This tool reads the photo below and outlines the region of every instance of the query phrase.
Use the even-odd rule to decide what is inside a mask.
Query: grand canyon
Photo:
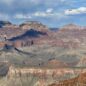
[[[85,86],[86,84],[86,27],[77,25],[72,23],[70,24],[65,25],[59,28],[50,28],[44,24],[38,21],[27,21],[21,24],[17,25],[10,23],[12,22],[6,21],[0,21],[0,86]]]

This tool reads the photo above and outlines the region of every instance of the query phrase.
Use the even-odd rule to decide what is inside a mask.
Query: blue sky
[[[49,26],[50,27],[60,27],[66,24],[70,23],[74,23],[82,26],[86,26],[86,0],[0,0],[0,20],[8,20],[12,22],[12,23],[19,24],[25,21],[39,21]]]

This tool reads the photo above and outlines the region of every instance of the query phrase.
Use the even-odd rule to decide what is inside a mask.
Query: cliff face
[[[37,76],[42,76],[42,77],[46,76],[50,76],[54,77],[63,76],[66,74],[74,75],[77,76],[75,75],[77,71],[77,74],[84,73],[86,70],[86,69],[82,69],[84,70],[82,71],[78,69],[74,70],[71,68],[50,68],[52,69],[46,68],[34,68],[36,67],[30,68],[15,68],[14,66],[10,66],[9,69],[8,75],[11,76],[13,76],[20,73],[23,75],[24,74],[31,74]]]
[[[81,70],[75,70],[68,68],[62,68],[54,69],[50,69],[46,68],[48,69],[44,68],[16,68],[12,66],[10,66],[9,71],[7,77],[9,77],[9,79],[10,79],[16,76],[17,77],[23,78],[21,77],[24,76],[24,75],[29,77],[32,76],[33,76],[34,79],[35,77],[38,78],[36,82],[35,82],[33,86],[37,86],[35,85],[40,86],[70,86],[68,85],[72,86],[76,86],[79,82],[80,86],[83,86],[80,84],[85,84],[86,76],[86,72],[85,74],[86,69],[84,69],[81,73]],[[67,77],[69,75],[71,76],[69,78],[64,78],[64,76]],[[78,75],[75,74],[78,73]],[[52,83],[55,82],[57,83]],[[70,78],[71,77],[71,80]]]
[[[25,68],[19,69],[21,68],[16,69],[12,67],[10,67],[9,73],[10,75],[14,75],[16,70],[16,74],[17,73],[21,72],[21,74],[31,73],[32,74],[37,74],[35,75],[40,74],[53,75],[55,72],[55,75],[63,75],[63,72],[65,74],[66,73],[70,73],[74,74],[75,73],[71,70],[69,69],[65,70],[67,69],[59,69],[61,68],[57,69],[48,69],[34,68]]]

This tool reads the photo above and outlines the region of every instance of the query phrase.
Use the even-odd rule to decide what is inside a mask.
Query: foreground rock
[[[78,76],[78,77],[67,80],[61,81],[58,83],[54,83],[48,86],[85,86],[86,84],[86,73],[83,73]]]

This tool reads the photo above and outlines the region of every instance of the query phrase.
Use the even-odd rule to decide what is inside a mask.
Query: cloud
[[[42,4],[40,3],[49,5],[53,4],[51,5],[56,4],[59,3],[57,2],[62,3],[66,1],[67,0],[26,0],[29,1],[35,4]]]
[[[0,19],[2,20],[6,20],[10,19],[9,15],[2,13],[0,13]]]
[[[49,17],[57,15],[57,13],[53,11],[53,8],[49,8],[44,11],[38,11],[33,14],[33,16],[40,17]]]
[[[57,15],[53,13],[53,8],[48,8],[47,10],[43,11],[38,11],[28,14],[30,13],[24,14],[26,13],[22,14],[24,13],[18,13],[14,15],[14,18],[17,19],[30,19],[34,17],[49,17],[55,15]]]
[[[29,14],[25,14],[19,13],[20,14],[15,14],[14,17],[16,19],[31,19],[32,18]]]
[[[65,12],[66,15],[71,15],[82,14],[86,13],[86,7],[79,7],[81,8],[73,9],[67,9]]]
[[[37,18],[43,19],[42,18],[54,19],[58,19],[65,18],[67,16],[63,15],[64,14],[56,11],[55,12],[53,8],[48,8],[44,11],[36,11],[32,13],[25,13],[27,14],[23,13],[17,13],[12,17],[15,19],[36,19],[34,18],[38,19]]]
[[[33,15],[33,16],[38,17],[46,17],[50,15],[51,14],[46,14],[48,13],[37,11],[39,12],[35,12]]]
[[[52,13],[53,12],[53,8],[50,8],[46,10],[46,13]]]

